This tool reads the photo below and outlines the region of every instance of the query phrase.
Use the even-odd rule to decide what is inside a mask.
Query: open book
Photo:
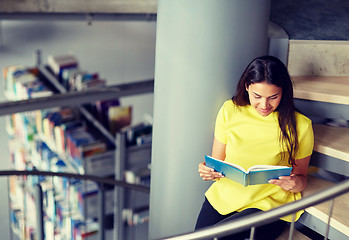
[[[216,171],[222,173],[226,177],[245,186],[252,185],[262,184],[266,184],[271,179],[276,179],[282,176],[290,176],[292,169],[292,167],[285,166],[263,165],[256,165],[251,167],[247,170],[236,164],[223,161],[219,160],[207,155],[205,155],[206,166],[212,168]]]

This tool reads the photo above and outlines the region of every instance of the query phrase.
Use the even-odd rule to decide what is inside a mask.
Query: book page
[[[291,167],[275,166],[276,167],[282,167],[280,168],[274,168],[274,165],[273,168],[265,169],[258,171],[259,170],[253,171],[252,170],[249,174],[249,178],[248,185],[265,184],[267,184],[270,179],[277,179],[281,176],[289,176],[291,173],[292,169]]]
[[[223,161],[216,159],[213,158],[205,154],[205,158],[206,166],[212,168],[216,171],[221,173],[227,178],[243,185],[246,186],[246,185],[248,181],[246,172],[240,167],[236,167]]]
[[[248,173],[252,171],[261,171],[265,170],[280,169],[284,169],[291,168],[287,166],[269,165],[255,165],[251,167],[247,170],[244,169],[244,168],[239,165],[229,162],[224,161],[214,158],[210,156],[206,156],[208,157],[215,160],[231,166],[236,168],[246,173]]]
[[[286,169],[291,167],[285,166],[269,165],[257,165],[250,167],[247,171],[247,172],[258,171],[268,170],[277,169]]]
[[[210,158],[223,163],[229,165],[238,169],[242,171],[243,172],[247,173],[245,169],[240,166],[236,164],[224,161],[214,158],[210,156],[207,156]]]

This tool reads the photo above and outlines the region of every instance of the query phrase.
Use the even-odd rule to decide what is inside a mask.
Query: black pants
[[[261,211],[262,210],[252,208],[250,209],[246,209],[240,212],[234,212],[226,215],[222,215],[217,212],[211,205],[206,198],[203,204],[196,223],[195,230],[206,227],[211,226],[218,223],[235,220],[238,218]],[[278,238],[282,233],[287,225],[287,222],[280,220],[275,220],[277,221],[264,225],[260,226],[255,229],[255,240],[273,240]],[[250,229],[242,232],[231,235],[224,237],[218,239],[222,240],[240,240],[249,239],[250,235]]]

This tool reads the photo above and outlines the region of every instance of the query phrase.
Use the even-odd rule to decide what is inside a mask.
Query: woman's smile
[[[277,86],[272,84],[268,84],[267,82],[260,82],[262,83],[258,83],[250,84],[247,88],[246,86],[246,90],[248,93],[251,106],[255,108],[258,113],[263,116],[267,116],[271,113],[276,110],[277,106],[278,107],[281,100],[282,94],[282,90],[281,88]]]

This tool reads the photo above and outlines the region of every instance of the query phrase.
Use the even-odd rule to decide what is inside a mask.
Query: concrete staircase
[[[309,174],[308,185],[302,196],[308,196],[329,187],[334,186],[334,182],[349,177],[349,130],[348,126],[349,114],[349,42],[337,41],[289,40],[288,69],[294,81],[294,93],[296,100],[296,105],[299,110],[313,120],[313,125],[315,138],[314,153],[311,160],[311,165],[315,167],[315,171],[311,174]],[[349,192],[335,199],[333,212],[330,222],[329,239],[349,239],[349,214],[347,214],[349,207]],[[329,202],[327,202],[307,208],[299,221],[302,224],[322,235],[325,235],[328,220],[329,206]],[[295,235],[293,239],[304,239]]]

